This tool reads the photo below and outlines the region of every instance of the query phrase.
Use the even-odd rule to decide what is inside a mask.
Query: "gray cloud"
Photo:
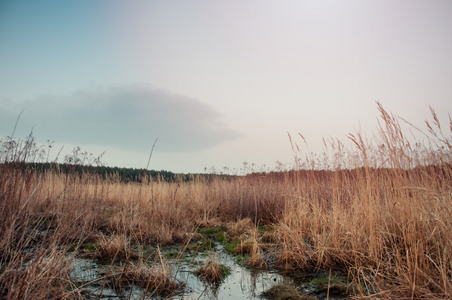
[[[49,96],[41,96],[32,101],[14,103],[1,99],[0,124],[3,129],[12,128],[20,110],[25,109],[20,121],[21,126],[30,128],[34,124],[37,137],[53,140],[60,143],[108,145],[130,150],[144,150],[148,151],[158,136],[159,140],[156,150],[171,152],[182,152],[193,151],[213,146],[225,141],[239,137],[240,133],[227,127],[220,119],[221,115],[210,106],[196,99],[174,94],[163,90],[152,89],[146,86],[134,86],[106,87],[94,89],[80,90],[70,95],[61,97]],[[11,131],[1,133],[10,135]]]

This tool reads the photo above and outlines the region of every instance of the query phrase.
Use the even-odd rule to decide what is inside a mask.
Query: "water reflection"
[[[230,270],[230,274],[220,283],[214,284],[203,281],[193,273],[203,263],[207,256],[198,255],[195,259],[183,260],[168,260],[169,263],[175,264],[173,276],[179,281],[186,284],[185,292],[171,299],[213,299],[217,300],[228,299],[261,299],[259,296],[265,291],[276,285],[283,284],[298,286],[303,292],[308,293],[313,292],[309,290],[313,285],[309,283],[314,277],[290,277],[279,274],[275,271],[269,271],[249,269],[236,262],[235,258],[226,253],[222,245],[218,244],[216,246],[219,263],[225,266]],[[133,285],[119,291],[115,290],[113,285],[104,276],[110,265],[104,266],[100,265],[91,260],[75,258],[72,271],[70,275],[73,280],[83,291],[83,295],[88,299],[110,299],[114,298],[123,299],[161,299],[158,297],[151,297],[149,294],[144,296],[144,289],[138,286]],[[320,299],[325,298],[321,295],[317,295]],[[335,299],[345,299],[339,297]]]
[[[182,273],[177,278],[182,281],[186,281],[191,290],[187,290],[184,297],[191,297],[197,299],[216,299],[220,300],[225,299],[257,299],[262,292],[277,284],[291,282],[290,278],[285,278],[281,275],[275,272],[248,269],[237,263],[234,257],[232,257],[225,252],[221,245],[215,245],[219,254],[219,263],[226,266],[230,269],[230,275],[227,276],[222,283],[214,285],[204,282],[190,272]],[[186,270],[191,268],[193,272],[196,267],[188,264],[183,267]]]

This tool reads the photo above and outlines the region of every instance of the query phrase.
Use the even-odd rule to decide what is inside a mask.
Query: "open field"
[[[132,283],[142,285],[146,297],[178,295],[183,289],[183,283],[173,280],[159,247],[176,244],[181,245],[178,253],[183,253],[191,244],[205,244],[204,237],[210,234],[230,245],[230,251],[243,256],[244,262],[249,268],[277,268],[280,272],[293,273],[316,270],[347,271],[350,283],[347,292],[350,297],[384,299],[452,299],[452,139],[443,135],[433,110],[433,126],[429,125],[429,140],[424,143],[410,143],[402,132],[398,120],[380,107],[382,120],[377,139],[367,140],[361,134],[349,135],[356,148],[348,149],[338,140],[327,141],[324,156],[302,156],[297,145],[293,142],[296,167],[291,171],[255,174],[207,180],[201,176],[185,181],[146,180],[124,183],[114,176],[103,178],[91,173],[75,174],[54,171],[34,172],[19,160],[0,165],[0,297],[10,299],[87,299],[83,284],[74,281],[70,275],[74,259],[81,257],[104,261],[111,268],[99,281],[104,285],[113,284],[117,290]],[[144,251],[145,247],[157,247],[152,254]]]

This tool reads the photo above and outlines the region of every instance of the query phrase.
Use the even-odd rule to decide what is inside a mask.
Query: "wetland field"
[[[381,119],[377,134],[370,140],[360,133],[348,135],[350,147],[336,139],[326,140],[324,153],[320,155],[306,155],[301,152],[295,137],[289,137],[294,151],[294,166],[285,170],[228,176],[193,176],[171,180],[143,175],[139,180],[125,182],[117,175],[100,175],[94,170],[81,172],[63,171],[57,166],[39,172],[30,165],[31,150],[30,143],[2,139],[0,181],[0,298],[6,299],[452,299],[452,135],[444,135],[434,112],[423,142],[411,142],[405,136],[397,118],[389,114],[380,107]]]

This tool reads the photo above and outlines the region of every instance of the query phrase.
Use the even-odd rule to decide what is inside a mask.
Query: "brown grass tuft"
[[[165,266],[153,267],[141,262],[137,264],[129,263],[122,267],[115,267],[111,270],[112,274],[107,277],[112,278],[112,283],[115,289],[121,291],[125,288],[128,288],[133,285],[136,285],[144,289],[143,296],[149,297],[158,296],[168,297],[169,296],[174,296],[184,291],[184,284],[178,281],[172,276],[170,266]]]
[[[218,283],[222,281],[228,271],[225,267],[220,265],[218,257],[215,253],[211,253],[208,258],[201,267],[194,272],[195,274],[201,278],[201,279],[210,283]]]

